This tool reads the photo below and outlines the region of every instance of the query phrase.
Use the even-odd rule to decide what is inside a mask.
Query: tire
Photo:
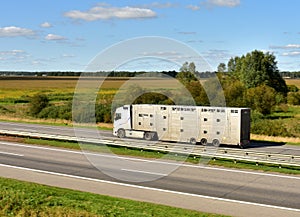
[[[126,137],[125,132],[125,130],[123,129],[119,129],[117,135],[119,138],[125,138]]]
[[[195,138],[191,138],[190,141],[191,146],[192,145],[196,145],[197,143],[196,139]]]
[[[144,139],[148,141],[151,141],[153,138],[153,133],[149,132],[145,132],[144,135]]]
[[[213,139],[212,144],[214,146],[219,146],[220,144],[219,140],[217,139]]]
[[[202,138],[200,141],[201,145],[205,145],[203,146],[207,145],[207,139],[206,138]]]

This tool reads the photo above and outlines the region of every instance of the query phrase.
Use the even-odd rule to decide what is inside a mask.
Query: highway
[[[7,130],[12,130],[28,132],[35,132],[51,134],[55,135],[78,136],[89,138],[94,138],[109,139],[113,140],[117,138],[113,136],[111,131],[103,130],[98,130],[87,128],[75,128],[76,130],[75,132],[73,127],[56,126],[36,124],[17,123],[11,122],[0,122],[0,129]],[[248,150],[255,151],[272,153],[297,155],[300,156],[300,146],[285,145],[278,143],[261,143],[263,142],[258,143],[252,142],[249,147],[247,147]],[[236,147],[228,146],[234,148]]]
[[[51,185],[71,188],[133,199],[146,201],[199,210],[236,216],[300,216],[300,177],[280,174],[270,174],[261,172],[243,171],[199,165],[181,164],[161,159],[153,160],[129,157],[122,157],[110,154],[90,153],[64,149],[36,146],[0,141],[0,168],[1,176],[37,182]],[[52,129],[57,132],[58,127],[42,128],[48,132]],[[36,126],[32,130],[37,129],[42,130]]]

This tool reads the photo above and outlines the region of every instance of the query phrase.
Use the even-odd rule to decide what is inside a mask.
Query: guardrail
[[[117,138],[113,140],[109,139],[99,139],[82,137],[59,135],[54,135],[42,133],[31,132],[27,132],[8,130],[0,130],[0,135],[14,136],[47,139],[85,143],[100,144],[125,147],[135,148],[143,150],[148,150],[164,152],[168,152],[180,154],[185,154],[194,156],[198,156],[215,158],[230,159],[236,161],[246,161],[251,162],[271,164],[300,167],[300,156],[283,154],[261,152],[257,152],[239,149],[222,148],[210,146],[195,146],[188,144],[184,144],[147,141],[143,140],[122,140]]]

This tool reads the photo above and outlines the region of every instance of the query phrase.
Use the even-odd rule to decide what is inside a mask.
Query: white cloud
[[[53,41],[59,41],[66,40],[66,38],[62,36],[53,34],[48,34],[45,38],[46,40]]]
[[[285,46],[285,48],[290,49],[296,49],[300,48],[300,44],[289,44]]]
[[[28,57],[29,55],[23,50],[11,50],[9,51],[0,51],[0,60],[10,60],[17,61],[17,60],[19,61],[24,59]]]
[[[45,22],[40,25],[40,26],[44,28],[48,28],[52,27],[52,24],[48,22]]]
[[[34,36],[36,34],[34,30],[19,27],[13,26],[10,26],[6,27],[0,28],[0,37],[11,37],[26,36],[24,37]]]
[[[300,44],[287,44],[289,45],[281,46],[270,46],[271,49],[300,49]]]
[[[74,10],[64,13],[64,16],[74,19],[81,19],[87,21],[104,20],[116,18],[119,19],[128,19],[147,18],[151,18],[156,17],[156,13],[150,9],[141,8],[135,7],[123,7],[119,8],[115,7],[106,7],[96,6],[87,11],[84,11]]]
[[[161,57],[165,57],[176,56],[181,55],[178,52],[174,51],[161,51],[157,52],[144,52],[140,55],[146,56]]]
[[[208,0],[205,2],[203,3],[206,4],[210,6],[226,7],[235,7],[240,5],[240,0]]]
[[[182,31],[178,32],[178,34],[189,35],[193,35],[197,34],[197,32],[191,31],[192,32],[186,31]]]
[[[167,2],[165,3],[158,2],[154,2],[149,4],[138,5],[135,7],[144,8],[161,8],[159,9],[168,8],[173,8],[178,6],[178,4],[176,3]]]
[[[200,10],[200,6],[196,5],[189,5],[185,7],[189,9],[190,9],[194,11]]]
[[[300,51],[294,51],[290,52],[286,52],[282,53],[282,56],[286,56],[291,57],[300,56]]]
[[[63,54],[62,57],[65,58],[72,58],[76,56],[72,54],[71,54]]]

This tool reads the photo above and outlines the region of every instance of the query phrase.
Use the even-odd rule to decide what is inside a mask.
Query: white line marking
[[[0,145],[1,144],[9,146],[23,147],[28,148],[45,150],[61,152],[76,154],[87,155],[103,157],[110,158],[114,158],[126,160],[145,162],[160,164],[171,165],[187,167],[194,168],[209,170],[222,171],[236,173],[255,175],[261,176],[265,176],[281,178],[300,180],[300,176],[283,175],[267,173],[262,172],[246,171],[234,169],[228,169],[215,167],[199,165],[193,165],[182,163],[168,162],[157,160],[152,160],[142,159],[138,158],[126,157],[115,155],[101,154],[81,151],[77,151],[62,149],[60,149],[45,147],[28,145],[15,143],[7,142],[0,141]]]
[[[83,180],[92,181],[101,183],[105,183],[115,185],[129,187],[147,190],[155,191],[174,194],[189,196],[207,199],[211,199],[213,200],[229,202],[242,204],[258,206],[262,207],[278,209],[290,211],[300,212],[300,209],[284,207],[272,205],[256,203],[252,202],[243,201],[230,199],[214,197],[189,193],[175,191],[162,189],[143,186],[122,183],[103,180],[96,179],[92,178],[78,176],[60,173],[28,168],[22,167],[3,164],[0,164],[0,166],[4,167],[17,169],[35,172],[65,177]]]
[[[161,176],[167,176],[168,174],[159,173],[151,172],[137,170],[127,169],[121,169],[122,171],[126,171],[136,173],[141,173],[154,175]]]
[[[0,154],[8,155],[19,156],[25,156],[21,154],[12,153],[8,152],[4,152],[0,151]]]

